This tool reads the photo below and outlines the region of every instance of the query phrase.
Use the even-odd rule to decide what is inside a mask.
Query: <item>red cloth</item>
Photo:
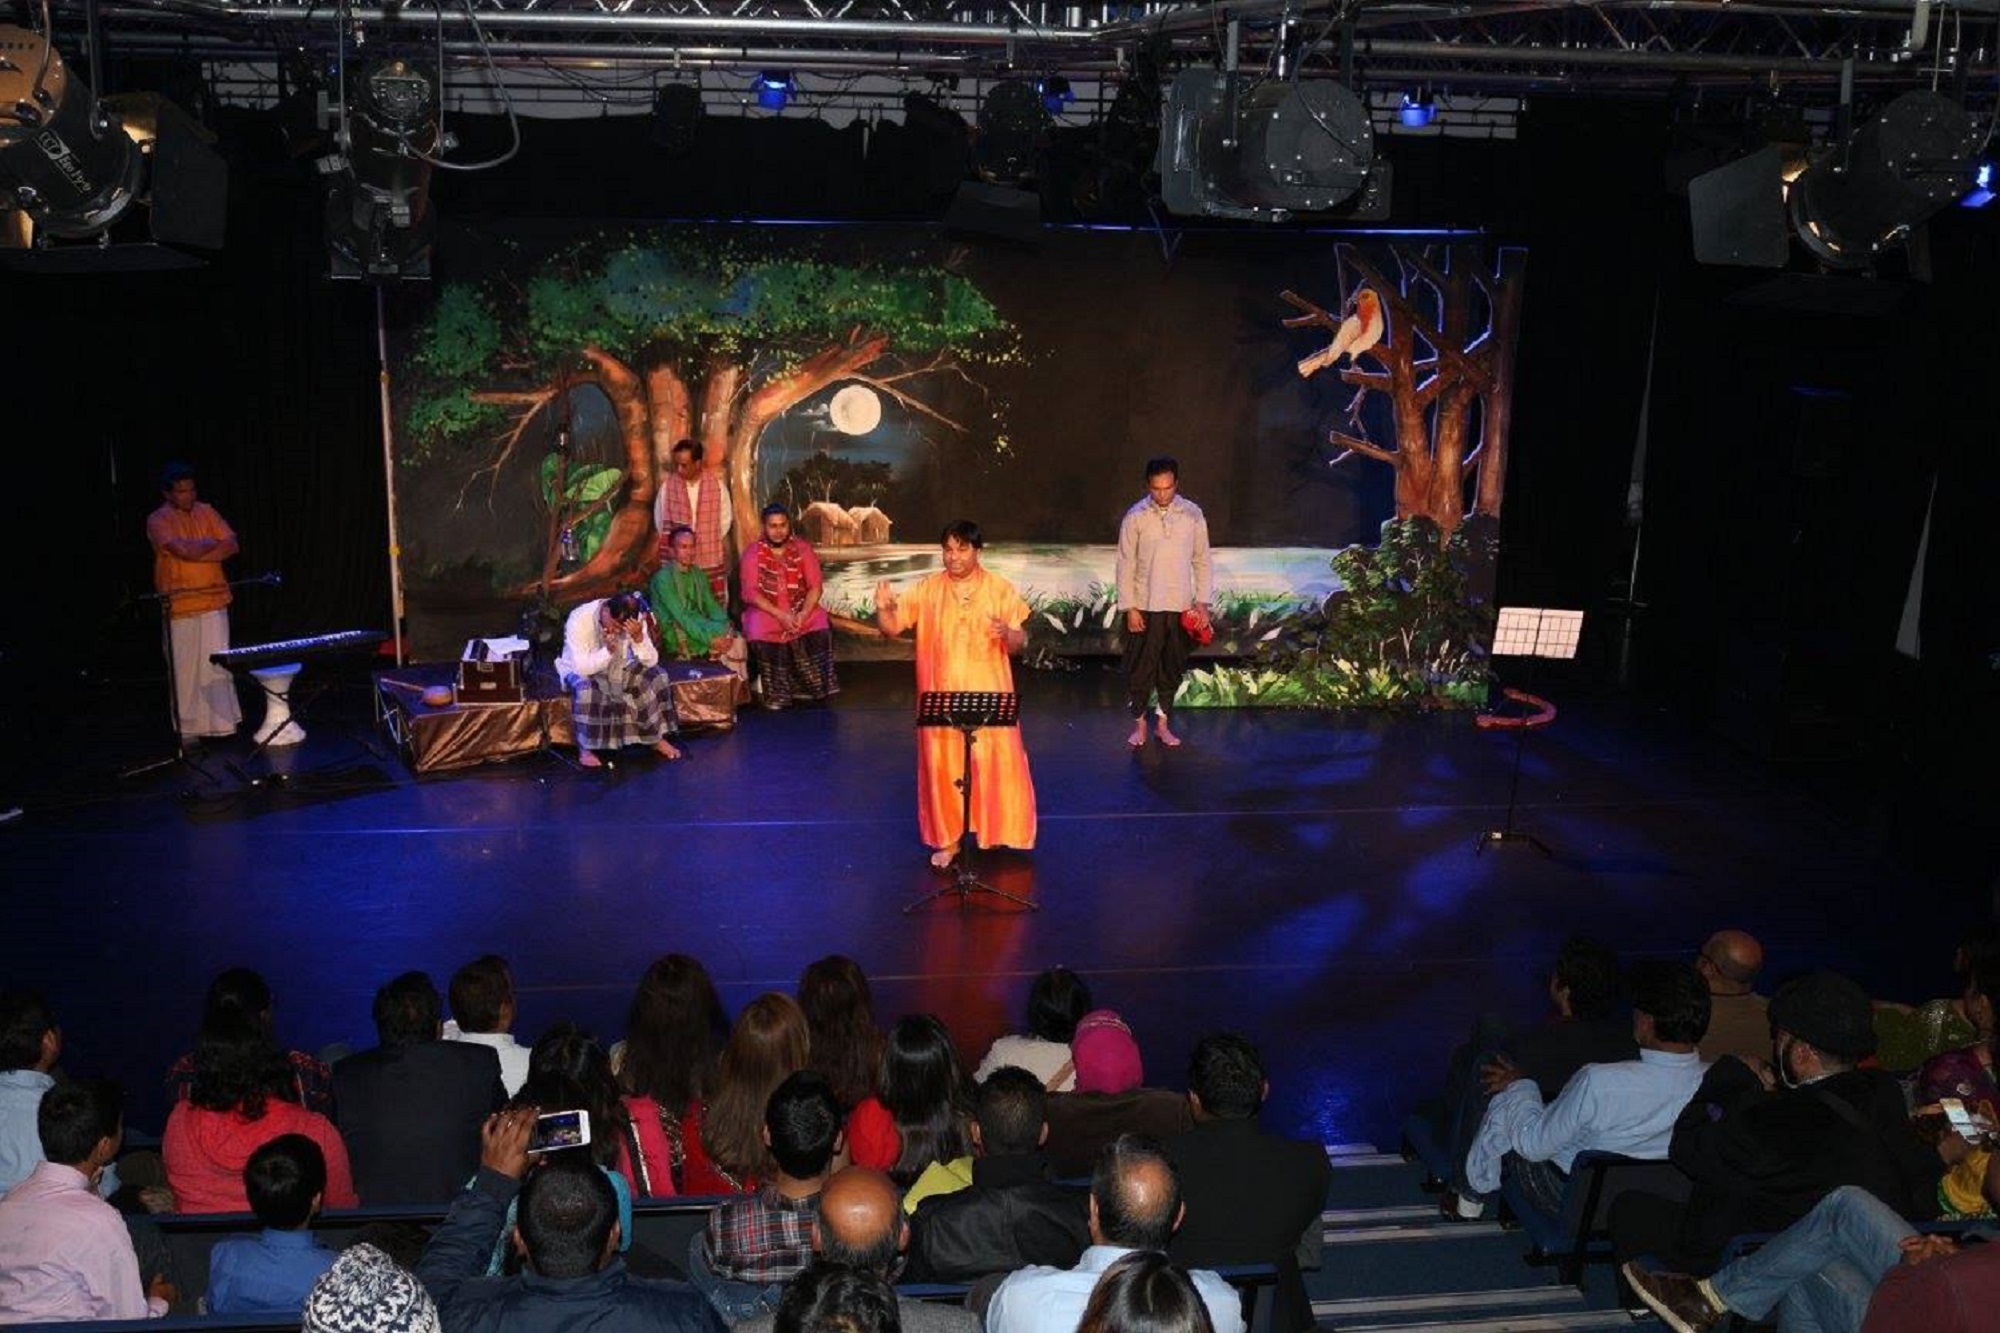
[[[661,556],[663,563],[672,561],[671,552],[665,549],[667,535],[677,526],[689,526],[695,533],[695,563],[709,574],[712,588],[719,582],[726,588],[727,554],[724,542],[722,523],[723,505],[729,502],[719,475],[716,471],[704,470],[697,484],[697,503],[691,512],[687,497],[687,482],[671,469],[659,484],[656,520],[662,544]]]
[[[2000,1309],[2000,1241],[1969,1246],[1961,1253],[1915,1266],[1899,1265],[1891,1269],[1878,1284],[1863,1321],[1861,1333],[1980,1333],[1994,1327],[1994,1312]]]
[[[755,1182],[737,1182],[721,1173],[709,1157],[700,1137],[704,1109],[698,1104],[690,1108],[677,1122],[683,1155],[679,1181],[675,1181],[672,1168],[673,1147],[661,1117],[661,1106],[652,1097],[628,1096],[623,1099],[631,1115],[647,1179],[644,1197],[665,1197],[673,1195],[715,1195],[753,1192]],[[631,1179],[635,1195],[642,1193],[638,1180]]]
[[[327,1183],[322,1206],[329,1209],[358,1207],[359,1200],[354,1188],[347,1152],[339,1132],[326,1117],[289,1102],[268,1100],[262,1116],[253,1120],[236,1111],[213,1111],[183,1101],[172,1109],[163,1135],[162,1152],[169,1184],[176,1197],[178,1210],[187,1213],[250,1211],[243,1180],[244,1166],[258,1147],[285,1134],[302,1134],[319,1145],[326,1159]]]
[[[852,1163],[857,1166],[882,1171],[890,1171],[900,1158],[902,1144],[893,1116],[878,1098],[871,1096],[858,1104],[850,1114],[846,1127],[847,1146]]]

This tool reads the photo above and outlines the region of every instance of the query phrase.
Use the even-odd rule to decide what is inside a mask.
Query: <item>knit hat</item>
[[[358,1243],[343,1250],[331,1268],[316,1281],[305,1300],[301,1333],[442,1333],[437,1307],[419,1281],[372,1244]]]
[[[1078,1023],[1070,1044],[1075,1071],[1077,1092],[1125,1093],[1142,1085],[1144,1077],[1142,1058],[1128,1025],[1111,1009],[1099,1009],[1086,1014]]]
[[[1795,978],[1779,986],[1768,1006],[1768,1018],[1773,1029],[1783,1029],[1828,1055],[1840,1060],[1858,1060],[1873,1054],[1876,1048],[1872,1000],[1858,984],[1834,971],[1820,969]]]

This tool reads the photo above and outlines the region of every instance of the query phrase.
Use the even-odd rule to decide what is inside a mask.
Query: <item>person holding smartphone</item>
[[[664,760],[678,760],[683,754],[670,739],[679,732],[670,680],[660,665],[659,636],[648,605],[642,595],[628,592],[584,603],[571,611],[566,623],[564,648],[555,665],[562,683],[572,696],[572,718],[581,766],[589,769],[603,766],[598,751],[615,750],[629,744],[647,744]]]

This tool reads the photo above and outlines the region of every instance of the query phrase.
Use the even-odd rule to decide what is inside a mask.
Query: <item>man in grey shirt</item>
[[[1157,693],[1157,735],[1170,749],[1182,743],[1169,724],[1172,704],[1185,673],[1190,647],[1190,628],[1182,622],[1187,611],[1196,633],[1208,634],[1212,583],[1208,529],[1201,508],[1178,493],[1178,464],[1172,457],[1157,457],[1144,465],[1148,495],[1127,510],[1120,524],[1116,580],[1120,607],[1124,614],[1126,643],[1122,665],[1134,724],[1126,744],[1136,750],[1147,743],[1146,713]]]

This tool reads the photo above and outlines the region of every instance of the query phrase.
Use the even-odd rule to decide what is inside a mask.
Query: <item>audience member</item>
[[[52,1072],[61,1053],[61,1032],[50,1009],[38,993],[16,990],[0,992],[0,1198],[26,1178],[43,1159],[37,1119],[38,1107],[46,1091],[55,1084]],[[106,1180],[115,1182],[115,1168],[107,1167]]]
[[[904,1326],[896,1292],[884,1278],[869,1270],[819,1262],[803,1272],[784,1291],[773,1325],[776,1333],[900,1333]]]
[[[1035,1265],[1066,1268],[1075,1264],[1090,1241],[1087,1201],[1081,1192],[1053,1184],[1041,1146],[1047,1138],[1046,1095],[1041,1079],[1027,1070],[1004,1067],[992,1071],[976,1092],[976,1116],[970,1130],[979,1153],[973,1160],[970,1187],[924,1199],[913,1211],[907,1280],[918,1282],[971,1282],[983,1276]]]
[[[1133,1251],[1166,1251],[1185,1213],[1176,1172],[1156,1142],[1134,1135],[1122,1135],[1104,1148],[1092,1176],[1088,1217],[1092,1243],[1071,1270],[1036,1265],[1016,1271],[997,1287],[986,1310],[986,1333],[1073,1333],[1080,1323],[1099,1278],[1116,1260]],[[1235,1290],[1212,1271],[1198,1269],[1188,1275],[1208,1310],[1214,1333],[1243,1333],[1242,1303]]]
[[[417,1274],[436,1302],[447,1326],[466,1332],[642,1327],[669,1333],[721,1333],[723,1326],[711,1305],[686,1283],[635,1278],[616,1255],[620,1241],[616,1194],[604,1172],[585,1162],[564,1159],[531,1166],[527,1149],[535,1117],[534,1108],[515,1107],[490,1116],[481,1130],[479,1170],[473,1184],[458,1196],[418,1264]],[[506,1229],[506,1216],[519,1195],[518,1221],[508,1243],[523,1257],[525,1272],[509,1276],[486,1276],[490,1255]]]
[[[995,1070],[1004,1067],[1022,1068],[1038,1077],[1050,1092],[1075,1091],[1075,1075],[1070,1045],[1079,1021],[1093,1008],[1090,988],[1070,969],[1058,966],[1039,973],[1030,986],[1025,1017],[1025,1032],[1002,1036],[993,1043],[973,1075],[982,1084]]]
[[[194,1078],[186,1099],[174,1105],[164,1130],[162,1152],[168,1181],[180,1211],[192,1213],[248,1211],[243,1171],[257,1147],[286,1134],[300,1134],[318,1144],[327,1165],[326,1208],[354,1207],[358,1204],[345,1141],[329,1119],[295,1101],[301,1094],[297,1063],[270,1038],[267,1022],[245,1006],[218,1012],[213,1005],[193,1055]]]
[[[477,1166],[481,1122],[507,1100],[496,1053],[489,1046],[441,1041],[442,1000],[427,974],[413,970],[397,977],[377,991],[372,1012],[381,1045],[340,1059],[333,1070],[341,1131],[352,1158],[356,1187],[368,1205],[441,1202],[454,1197]]]
[[[1948,1099],[1956,1100],[1975,1119],[1991,1129],[2000,1128],[2000,1089],[1995,1080],[1995,988],[2000,979],[2000,966],[1989,964],[1989,972],[1970,978],[1964,1008],[1976,1037],[1966,1046],[1931,1057],[1921,1066],[1916,1079],[1916,1100],[1928,1108]],[[1958,1218],[1992,1216],[1993,1209],[1982,1188],[1993,1153],[1984,1139],[1970,1145],[1962,1159],[1951,1164],[1939,1186],[1945,1215]]]
[[[625,1091],[625,1102],[641,1151],[636,1161],[635,1189],[644,1197],[729,1193],[736,1187],[716,1171],[701,1140],[707,1107],[719,1084],[720,1055],[729,1036],[729,1024],[710,976],[699,961],[684,954],[668,954],[651,964],[639,983],[628,1010],[626,1037],[611,1050],[611,1065]]]
[[[826,956],[808,965],[800,979],[796,995],[810,1032],[810,1067],[826,1077],[844,1114],[875,1093],[884,1039],[875,1017],[869,984],[862,968],[852,959],[838,954]]]
[[[102,1171],[116,1156],[123,1136],[118,1089],[103,1081],[83,1080],[48,1089],[37,1106],[38,1133],[44,1160],[0,1202],[0,1324],[143,1318],[165,1315],[176,1294],[164,1277],[147,1282],[142,1276],[130,1234],[120,1214],[95,1193]]]
[[[1733,1315],[1761,1323],[1775,1312],[1781,1333],[1986,1333],[2000,1304],[2000,1245],[1920,1235],[1890,1207],[1863,1188],[1845,1185],[1828,1194],[1803,1217],[1752,1252],[1704,1280],[1635,1263],[1624,1265],[1625,1276],[1640,1299],[1680,1333],[1707,1333]]]
[[[810,1038],[803,1012],[790,996],[770,991],[751,1002],[740,1014],[722,1054],[717,1089],[702,1127],[702,1142],[715,1171],[729,1192],[749,1192],[773,1176],[775,1168],[763,1136],[765,1110],[772,1092],[789,1075],[807,1066]]]
[[[210,1252],[206,1311],[212,1314],[244,1314],[297,1315],[314,1285],[334,1263],[335,1253],[321,1246],[309,1228],[321,1208],[327,1177],[325,1158],[317,1144],[302,1135],[286,1134],[258,1147],[245,1166],[245,1188],[250,1206],[264,1229],[256,1236],[227,1236],[217,1242]]]
[[[693,1239],[689,1259],[690,1277],[730,1323],[777,1307],[784,1283],[804,1269],[813,1259],[812,1228],[821,1192],[842,1139],[840,1111],[828,1081],[817,1072],[802,1070],[787,1077],[770,1096],[763,1133],[774,1163],[774,1175],[755,1195],[725,1203],[711,1213],[705,1230]]]
[[[1489,1195],[1500,1185],[1503,1168],[1518,1182],[1529,1201],[1544,1213],[1558,1215],[1573,1159],[1585,1150],[1609,1151],[1645,1160],[1664,1160],[1668,1155],[1677,1116],[1700,1084],[1705,1067],[1695,1047],[1707,1028],[1710,1008],[1707,987],[1692,965],[1648,960],[1629,970],[1634,1005],[1632,1034],[1639,1048],[1638,1060],[1583,1066],[1553,1103],[1545,1104],[1536,1084],[1502,1059],[1489,1082],[1494,1098],[1475,1138],[1467,1164],[1468,1188]]]
[[[912,1187],[933,1163],[949,1163],[970,1155],[971,1087],[944,1023],[930,1014],[905,1015],[891,1029],[883,1051],[877,1094],[859,1104],[848,1119],[847,1132],[848,1152],[855,1165],[887,1172],[901,1186]]]
[[[342,1250],[328,1271],[320,1277],[308,1294],[303,1308],[301,1333],[442,1333],[437,1307],[421,1283],[386,1252],[371,1243],[359,1242]]]
[[[170,1104],[189,1098],[198,1075],[196,1067],[203,1041],[213,1031],[225,1044],[234,1045],[245,1025],[261,1031],[275,1046],[272,993],[263,977],[249,968],[231,968],[219,974],[211,983],[205,998],[203,1015],[194,1050],[174,1061],[165,1077]],[[331,1119],[335,1108],[331,1073],[325,1062],[300,1050],[281,1051],[288,1062],[296,1089],[289,1099]]]
[[[1256,1118],[1270,1090],[1258,1048],[1239,1033],[1219,1032],[1200,1037],[1193,1048],[1188,1071],[1188,1099],[1196,1128],[1166,1143],[1166,1153],[1179,1175],[1189,1220],[1176,1232],[1169,1254],[1183,1267],[1270,1263],[1278,1268],[1279,1329],[1307,1329],[1315,1322],[1299,1267],[1301,1245],[1317,1256],[1331,1168],[1322,1144],[1266,1134]]]
[[[1878,1041],[1876,1061],[1883,1068],[1899,1074],[1916,1070],[1928,1057],[1969,1044],[1977,1037],[1966,1009],[1966,991],[1974,976],[2000,974],[2000,926],[1989,920],[1976,925],[1960,937],[1952,956],[1952,970],[1958,982],[1952,994],[1914,1006],[1878,999],[1873,1017]]]
[[[1842,1185],[1861,1185],[1908,1219],[1935,1218],[1944,1147],[1927,1147],[1910,1129],[1901,1088],[1890,1074],[1856,1066],[1874,1047],[1870,998],[1857,984],[1824,969],[1797,977],[1777,989],[1769,1004],[1777,1067],[1726,1056],[1709,1069],[1674,1127],[1670,1157],[1692,1179],[1692,1192],[1683,1204],[1638,1191],[1623,1194],[1612,1204],[1611,1232],[1620,1259],[1652,1254],[1674,1270],[1706,1275],[1715,1268],[1721,1249],[1732,1235],[1781,1230],[1803,1217],[1823,1196]]]
[[[1108,1268],[1093,1289],[1077,1333],[1213,1333],[1213,1324],[1200,1294],[1186,1274],[1178,1270],[1167,1257],[1156,1252],[1142,1251],[1121,1257]]]
[[[1763,965],[1763,946],[1745,931],[1730,929],[1717,932],[1704,943],[1694,962],[1710,994],[1710,1017],[1708,1029],[1698,1048],[1703,1061],[1711,1063],[1725,1055],[1762,1058],[1770,1050],[1768,1000],[1755,992],[1754,983]]]
[[[511,1032],[517,1016],[513,979],[505,958],[490,953],[462,966],[453,976],[446,992],[452,1017],[444,1023],[443,1039],[487,1046],[495,1051],[499,1061],[503,1086],[510,1097],[518,1093],[528,1074],[529,1049],[518,1042]]]
[[[1112,1010],[1098,1009],[1081,1017],[1071,1042],[1074,1092],[1052,1096],[1048,1104],[1049,1136],[1046,1147],[1054,1175],[1064,1178],[1091,1172],[1103,1147],[1121,1134],[1142,1134],[1165,1142],[1194,1128],[1189,1105],[1182,1092],[1143,1086],[1144,1071],[1139,1049],[1128,1025]]]
[[[813,1242],[818,1261],[793,1280],[792,1287],[817,1282],[828,1268],[848,1269],[873,1275],[886,1283],[894,1282],[911,1233],[894,1184],[884,1173],[850,1166],[831,1175],[821,1193],[818,1216],[813,1225]],[[897,1297],[897,1317],[904,1333],[981,1333],[979,1317],[964,1307]],[[774,1318],[763,1314],[734,1325],[735,1333],[773,1333]]]
[[[617,1198],[621,1254],[630,1250],[633,1238],[634,1150],[636,1140],[606,1054],[596,1039],[565,1020],[552,1025],[531,1047],[529,1075],[520,1093],[509,1101],[509,1108],[544,1112],[584,1110],[590,1123],[590,1142],[586,1145],[549,1151],[541,1157],[542,1162],[567,1161],[591,1164],[606,1174]],[[489,1271],[499,1273],[507,1255],[498,1250]],[[506,1225],[515,1223],[511,1206]]]
[[[1445,1190],[1441,1202],[1447,1216],[1477,1218],[1485,1207],[1478,1199],[1466,1200],[1465,1162],[1491,1099],[1482,1072],[1500,1056],[1535,1082],[1545,1102],[1554,1100],[1578,1069],[1587,1064],[1616,1062],[1638,1058],[1629,1017],[1622,1006],[1622,977],[1618,959],[1607,947],[1587,937],[1574,936],[1563,942],[1545,983],[1552,1010],[1545,1021],[1523,1030],[1495,1013],[1482,1018],[1467,1041],[1450,1055],[1442,1098],[1417,1113],[1429,1123],[1449,1163],[1438,1173]]]

